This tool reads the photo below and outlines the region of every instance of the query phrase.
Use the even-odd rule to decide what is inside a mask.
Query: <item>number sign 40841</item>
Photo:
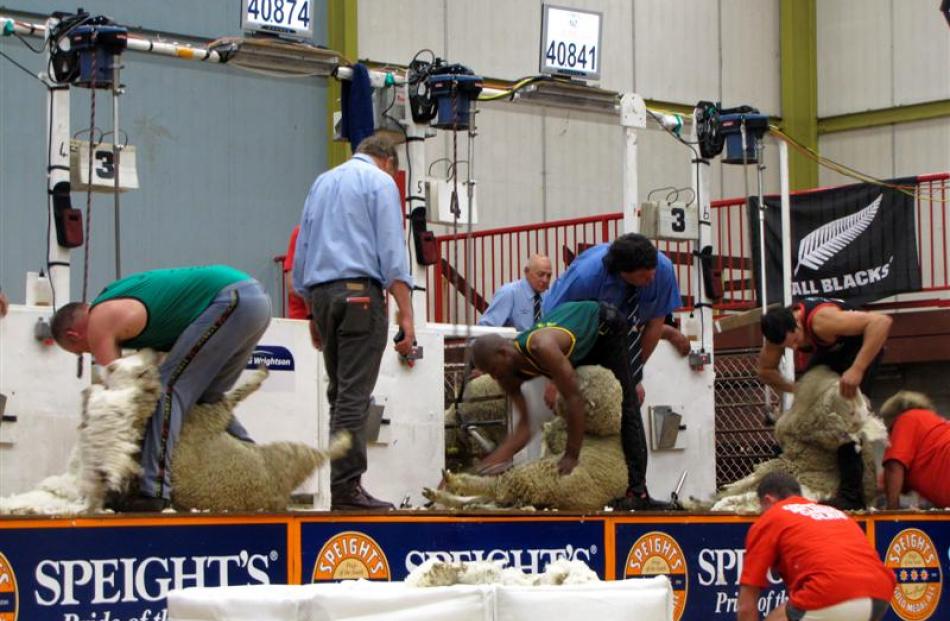
[[[596,61],[596,46],[578,45],[572,42],[568,43],[552,39],[545,53],[545,59],[552,65],[570,68],[578,68],[586,70],[594,70],[597,68]]]

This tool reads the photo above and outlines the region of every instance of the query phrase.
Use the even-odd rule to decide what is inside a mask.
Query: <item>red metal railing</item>
[[[474,322],[498,287],[507,282],[520,278],[526,261],[534,252],[550,256],[556,278],[567,266],[570,253],[576,254],[588,245],[611,241],[621,231],[622,213],[611,213],[587,217],[487,230],[438,238],[441,261],[427,270],[429,321],[452,323]],[[880,303],[879,307],[947,306],[950,302],[938,292],[950,290],[950,250],[947,243],[948,200],[950,196],[950,172],[917,177],[916,217],[923,297],[919,299]],[[722,271],[724,297],[715,307],[720,311],[748,309],[755,304],[749,227],[743,197],[713,201],[713,237],[717,268]],[[700,284],[692,260],[693,243],[659,241],[657,245],[673,262],[684,299],[684,308],[688,308]]]

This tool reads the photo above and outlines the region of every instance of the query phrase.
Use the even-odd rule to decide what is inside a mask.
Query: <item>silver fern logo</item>
[[[883,195],[879,195],[875,200],[866,207],[855,213],[835,220],[825,224],[810,233],[801,240],[798,251],[798,260],[795,272],[796,276],[800,267],[805,266],[813,270],[818,270],[829,260],[860,236],[871,224],[876,216],[882,201]]]

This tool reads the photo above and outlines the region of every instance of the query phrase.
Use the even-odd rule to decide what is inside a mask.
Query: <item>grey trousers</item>
[[[246,366],[252,352],[269,324],[271,316],[271,301],[257,281],[249,280],[230,285],[221,290],[207,309],[192,322],[180,335],[160,367],[162,391],[157,407],[146,428],[141,457],[142,474],[139,491],[146,496],[171,498],[171,461],[184,417],[196,403],[213,403],[218,401],[231,389]],[[243,440],[251,440],[246,430],[235,420],[227,431]]]
[[[367,441],[365,428],[371,396],[377,379],[388,332],[384,293],[379,284],[370,279],[348,279],[314,286],[309,291],[310,305],[323,346],[323,356],[329,381],[327,395],[330,408],[330,433],[346,429],[352,436],[352,445],[346,456],[331,462],[331,492],[359,483],[360,478],[367,468],[366,447]]]

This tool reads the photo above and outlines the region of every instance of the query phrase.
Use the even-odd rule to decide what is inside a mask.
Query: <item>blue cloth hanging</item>
[[[343,81],[341,102],[342,114],[341,125],[342,135],[348,139],[354,154],[359,143],[374,133],[373,92],[367,67],[360,63],[352,65],[352,78],[348,81]]]

